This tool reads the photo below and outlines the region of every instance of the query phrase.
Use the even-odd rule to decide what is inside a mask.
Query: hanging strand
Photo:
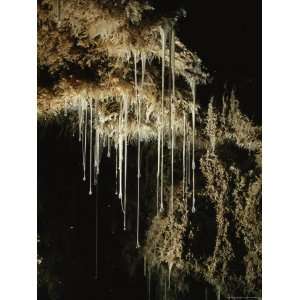
[[[184,111],[183,116],[183,148],[182,154],[183,170],[183,202],[185,199],[185,169],[186,153],[186,116]]]
[[[95,224],[95,278],[97,281],[98,277],[98,186],[96,186],[96,193],[95,204],[96,208],[95,219],[96,217]]]
[[[84,117],[83,110],[84,112],[83,105],[83,99],[80,99],[79,101],[78,108],[78,112],[79,128],[79,142],[83,141],[82,140],[82,129]]]
[[[164,94],[165,74],[164,76],[165,70],[165,42],[166,44],[165,37],[165,33],[164,29],[160,27],[160,31],[162,47],[162,71],[161,92],[161,170],[160,174],[161,178],[161,184],[160,189],[161,187],[160,194],[160,211],[161,213],[164,209],[163,202],[163,192],[164,166]]]
[[[187,169],[187,176],[188,174],[187,178],[188,176],[187,182],[188,180],[188,184],[190,187],[191,179],[190,177],[191,173],[190,169],[191,163],[191,158],[190,156],[191,148],[190,133],[188,136],[188,149],[187,162],[188,160]]]
[[[172,28],[171,33],[171,43],[170,48],[171,46],[170,53],[171,67],[172,87],[171,104],[170,108],[171,108],[170,114],[171,118],[171,188],[170,209],[170,214],[173,214],[173,204],[174,184],[174,111],[175,91],[175,37],[174,28]]]
[[[64,115],[66,118],[67,114],[67,107],[66,96],[64,99]]]
[[[87,121],[88,123],[87,116],[87,105],[85,102],[85,109],[83,118],[84,126],[84,141],[82,143],[83,165],[83,181],[86,181],[86,157],[87,139]]]
[[[194,214],[195,210],[195,109],[196,111],[195,100],[196,97],[195,92],[195,82],[196,81],[192,80],[192,90],[193,102],[192,121],[193,130],[192,141],[192,148],[193,146],[192,153],[192,194],[192,202],[193,200],[192,207],[192,211]]]
[[[118,142],[115,142],[115,172],[116,188],[115,195],[118,195]]]
[[[139,240],[139,222],[140,198],[140,105],[140,98],[138,95],[137,76],[137,55],[135,51],[134,56],[134,61],[135,75],[134,73],[135,79],[135,88],[136,100],[138,103],[138,153],[137,162],[138,166],[137,175],[137,221],[136,240],[136,248],[138,248],[140,247]]]
[[[151,267],[149,263],[148,268],[148,300],[151,300]]]
[[[92,98],[90,101],[90,171],[89,169],[90,173],[89,175],[90,179],[90,184],[89,195],[92,195],[92,144],[93,128],[93,117],[92,102]]]
[[[173,105],[172,103],[171,118],[172,119],[171,122],[172,126],[171,127],[171,190],[170,207],[170,213],[172,216],[173,212],[173,202],[174,184],[174,134],[173,117],[174,119],[173,112]]]
[[[165,274],[165,276],[164,280],[165,278],[164,283],[164,300],[167,300],[167,277]]]
[[[157,214],[158,216],[159,210],[159,188],[160,166],[160,133],[161,129],[162,128],[158,127],[158,131],[157,146],[157,197],[156,202]]]
[[[94,181],[97,182],[97,176],[99,173],[99,155],[100,157],[99,148],[100,144],[99,139],[99,135],[100,135],[98,127],[95,131],[95,136],[94,153],[94,166],[95,172]]]
[[[124,170],[124,204],[123,223],[123,230],[126,230],[126,211],[127,193],[127,146],[128,132],[127,134],[128,127],[127,129],[128,123],[128,98],[126,97],[124,97],[124,102],[125,124],[125,135],[124,139],[125,147],[125,151]]]
[[[111,145],[110,138],[108,135],[107,140],[108,138],[108,145],[107,156],[109,159],[111,155],[110,151],[111,153]]]
[[[121,204],[122,212],[124,213],[123,197],[122,190],[122,179],[123,181],[122,172],[123,153],[123,132],[122,128],[123,118],[123,111],[122,102],[120,102],[120,106],[119,123],[119,147],[118,145],[119,151],[119,197]]]

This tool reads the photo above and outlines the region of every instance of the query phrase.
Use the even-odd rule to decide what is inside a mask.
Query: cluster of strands
[[[107,146],[107,157],[110,157],[111,138],[114,142],[115,156],[116,194],[120,200],[121,209],[123,213],[123,229],[126,230],[127,183],[128,131],[128,115],[130,104],[129,97],[126,95],[121,97],[119,108],[118,125],[116,130],[112,130],[111,136],[105,135],[99,114],[98,102],[90,98],[85,99],[81,98],[77,99],[79,140],[82,145],[83,180],[86,181],[87,141],[88,143],[87,132],[89,128],[89,196],[93,193],[92,183],[94,178],[94,185],[97,184],[103,147]],[[175,129],[175,106],[176,101],[175,86],[175,35],[173,27],[167,31],[162,27],[160,28],[161,40],[161,55],[162,59],[161,68],[161,107],[160,112],[157,118],[157,169],[156,192],[156,211],[157,215],[164,210],[164,166],[165,120],[165,49],[167,38],[169,42],[169,69],[171,86],[169,99],[170,103],[169,143],[171,152],[171,181],[169,207],[169,214],[173,214],[174,172],[174,151]],[[137,128],[137,203],[136,228],[136,248],[140,247],[139,235],[140,227],[140,188],[141,166],[141,107],[144,100],[143,88],[145,79],[146,65],[146,55],[141,53],[139,58],[137,52],[133,52],[134,66],[134,77],[135,105]],[[192,181],[193,199],[192,212],[195,212],[195,112],[196,108],[195,99],[195,80],[191,79],[191,84],[192,96],[193,100],[192,105],[192,134],[189,134],[186,112],[183,111],[182,121],[183,127],[182,159],[183,177],[183,200],[190,182],[190,167],[191,137],[192,139]],[[138,62],[141,61],[141,80],[138,85]],[[65,101],[64,111],[66,115],[67,110],[67,106]]]

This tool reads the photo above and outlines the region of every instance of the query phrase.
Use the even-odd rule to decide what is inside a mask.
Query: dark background
[[[81,148],[77,140],[66,128],[70,125],[63,117],[59,123],[38,124],[38,232],[39,236],[38,251],[45,265],[40,276],[46,284],[41,284],[38,291],[38,299],[85,299],[145,299],[147,295],[146,281],[143,275],[142,259],[132,259],[132,252],[135,247],[135,220],[129,220],[128,232],[123,232],[122,228],[119,202],[115,195],[114,151],[111,159],[102,157],[99,185],[92,196],[88,196],[88,183],[82,183]],[[256,0],[231,1],[198,1],[194,0],[182,1],[155,0],[150,2],[155,6],[158,13],[173,15],[178,8],[184,8],[188,15],[178,21],[177,34],[187,47],[198,54],[213,77],[213,82],[207,86],[198,88],[198,100],[202,106],[207,105],[210,96],[220,97],[225,86],[229,89],[234,88],[241,104],[241,108],[256,124],[261,124],[260,69],[260,6]],[[135,200],[136,176],[136,148],[129,148],[130,161],[129,166],[129,194]],[[98,279],[95,278],[95,216],[96,198],[98,202],[99,224],[98,263]],[[204,299],[202,286],[197,284],[184,299]],[[151,176],[152,168],[143,164],[144,177]],[[145,185],[146,179],[142,187],[142,194],[151,194],[151,187]],[[142,228],[146,227],[148,215],[142,211]],[[213,293],[209,290],[209,299],[215,299]],[[140,258],[137,250],[135,258]],[[151,283],[154,289],[155,283]]]

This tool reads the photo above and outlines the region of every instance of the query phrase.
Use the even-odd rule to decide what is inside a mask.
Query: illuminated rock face
[[[206,84],[210,75],[202,68],[201,60],[187,49],[175,36],[174,20],[163,18],[154,21],[145,19],[143,13],[153,8],[131,0],[125,5],[118,1],[57,1],[43,0],[38,6],[38,63],[40,68],[47,68],[57,79],[54,86],[38,88],[38,111],[40,120],[51,118],[63,111],[66,118],[72,118],[74,128],[78,128],[78,138],[82,146],[82,158],[83,180],[89,182],[89,195],[92,195],[99,174],[102,151],[107,146],[109,158],[111,145],[116,149],[115,164],[116,187],[123,217],[123,229],[127,230],[127,185],[128,145],[137,145],[136,248],[142,247],[148,276],[157,276],[165,293],[171,295],[170,288],[182,290],[186,289],[184,279],[189,274],[202,277],[220,292],[226,296],[235,284],[245,289],[256,288],[255,284],[260,268],[261,257],[259,220],[260,183],[261,129],[253,125],[249,119],[241,113],[234,95],[223,99],[222,111],[211,101],[206,112],[200,108],[196,93],[197,84]],[[143,199],[140,189],[141,173],[141,142],[150,143],[157,142],[156,183],[156,215],[147,233],[145,242],[140,240],[140,203]],[[195,238],[194,228],[190,225],[190,212],[197,214],[197,203],[204,198],[215,208],[217,231],[214,250],[207,257],[197,258],[190,249],[185,249],[184,240],[188,234],[191,241]],[[220,157],[217,149],[229,141],[255,156],[256,169],[243,174],[237,165],[226,166]],[[248,271],[245,283],[231,273],[230,264],[235,256],[229,235],[229,229],[232,224],[237,227],[237,234],[245,238],[245,267]],[[91,69],[93,75],[82,78],[72,72],[73,65],[82,70]],[[182,160],[181,183],[174,179],[174,168],[178,167],[178,152]],[[197,189],[197,183],[200,179],[205,181],[203,189]]]

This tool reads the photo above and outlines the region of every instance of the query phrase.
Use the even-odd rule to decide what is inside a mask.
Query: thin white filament
[[[123,218],[124,216],[123,223],[123,229],[126,230],[126,211],[127,193],[127,142],[128,136],[127,138],[128,131],[127,133],[128,119],[128,98],[126,97],[124,97],[124,102],[125,124],[125,136],[124,140],[125,146],[125,152],[124,171],[124,211]]]
[[[98,279],[98,191],[96,186],[96,200],[95,198],[96,204],[96,213],[95,236],[95,279]]]
[[[191,162],[191,158],[190,160],[191,156],[190,158],[191,146],[190,135],[187,137],[189,137],[188,142],[188,154],[187,158],[188,164],[187,163],[188,170],[187,174],[188,176],[188,184],[190,187],[191,179],[190,177],[191,173],[190,168]]]
[[[84,120],[84,142],[82,143],[83,149],[82,154],[83,152],[83,181],[86,181],[86,156],[87,140],[87,121],[88,123],[87,116],[87,106],[85,106],[85,110],[84,115],[85,115]]]
[[[151,298],[151,268],[149,264],[148,269],[148,299],[150,300]]]
[[[122,213],[123,212],[124,214],[124,209],[122,196],[122,179],[123,181],[122,172],[123,153],[123,135],[122,128],[123,118],[123,114],[122,101],[120,105],[119,124],[119,164],[119,198],[121,202]]]
[[[115,172],[116,188],[115,195],[118,195],[118,144],[119,143],[115,142]]]
[[[192,211],[194,214],[195,210],[195,109],[196,111],[195,100],[196,97],[195,92],[195,82],[193,79],[192,84],[192,90],[193,102],[192,121],[193,130],[192,139],[192,148],[193,146],[192,153],[192,194]]]
[[[143,88],[145,76],[146,64],[146,58],[145,54],[141,54],[142,71],[141,83],[141,87]]]
[[[184,111],[183,116],[183,148],[182,153],[183,171],[183,200],[185,200],[185,174],[186,170],[185,170],[186,152],[186,116]]]
[[[173,114],[174,114],[173,110],[173,105],[172,103],[171,110],[171,190],[170,207],[170,213],[172,216],[173,212],[173,203],[174,185],[174,133],[173,118],[174,118]]]
[[[172,85],[171,106],[171,112],[170,110],[171,118],[171,189],[170,208],[170,213],[173,214],[173,204],[174,184],[174,111],[175,91],[175,37],[174,30],[172,27],[171,36],[171,65]]]
[[[64,100],[64,116],[67,116],[67,106],[66,97]]]
[[[164,299],[167,300],[167,279],[165,275],[164,286]]]
[[[139,240],[139,222],[140,196],[140,105],[141,107],[140,101],[140,97],[138,97],[137,75],[137,55],[135,51],[134,55],[134,59],[135,75],[134,73],[135,79],[135,87],[136,99],[138,103],[138,156],[137,161],[138,165],[137,176],[137,222],[136,241],[136,248],[138,248],[140,247]]]
[[[78,106],[78,112],[79,128],[79,142],[81,142],[82,138],[82,132],[83,116],[83,100],[81,99],[80,98],[80,102]]]
[[[161,170],[160,174],[161,178],[160,203],[160,209],[161,213],[164,209],[163,202],[163,181],[164,175],[163,177],[164,165],[164,92],[165,74],[164,76],[165,70],[165,42],[166,44],[165,37],[165,33],[164,29],[160,26],[160,31],[162,47],[162,71],[161,92]]]
[[[89,175],[90,179],[90,184],[89,195],[92,195],[92,144],[93,128],[93,113],[92,104],[92,100],[90,100],[90,171],[89,169],[90,173]]]
[[[171,284],[171,275],[173,264],[174,263],[168,263],[168,288],[170,288]]]
[[[159,212],[159,185],[160,169],[160,132],[161,128],[159,127],[158,126],[158,130],[157,149],[157,197],[156,202],[157,212],[157,216]]]
[[[107,156],[109,159],[111,155],[110,151],[111,153],[111,147],[110,138],[108,135],[108,147]]]
[[[95,137],[94,154],[94,167],[96,170],[96,175],[100,174],[99,173],[99,154],[100,156],[99,149],[99,132],[98,127],[95,132]]]
[[[147,259],[145,254],[144,256],[144,277],[146,277],[147,263]]]

